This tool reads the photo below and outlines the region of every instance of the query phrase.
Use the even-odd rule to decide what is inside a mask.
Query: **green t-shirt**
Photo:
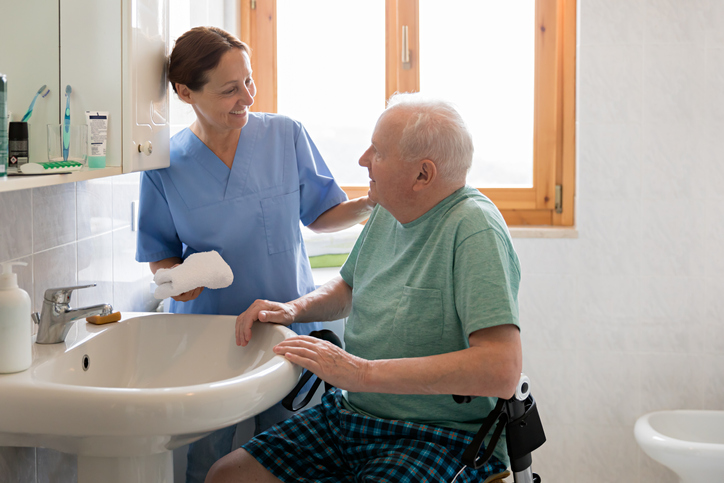
[[[466,186],[452,194],[418,219],[401,225],[388,211],[377,205],[341,271],[341,276],[352,289],[352,308],[345,327],[345,349],[351,353],[368,360],[421,357],[458,351],[469,347],[468,336],[476,330],[506,324],[518,325],[518,307],[517,298],[520,276],[519,263],[503,218],[493,203],[476,189]],[[450,395],[407,395],[349,392],[346,397],[351,410],[378,418],[403,420],[477,432],[481,422],[494,407],[496,399],[479,397],[467,404],[457,404]],[[494,452],[501,461],[508,462],[503,437]]]

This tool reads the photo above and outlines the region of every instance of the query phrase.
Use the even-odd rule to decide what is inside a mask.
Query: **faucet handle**
[[[91,284],[83,285],[66,287],[56,288],[47,289],[44,294],[44,299],[49,302],[57,304],[68,304],[73,290],[94,287],[97,285],[93,283]]]

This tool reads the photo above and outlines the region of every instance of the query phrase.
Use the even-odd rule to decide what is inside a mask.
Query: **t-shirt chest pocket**
[[[444,323],[443,315],[442,292],[437,289],[418,288],[403,286],[403,293],[396,312],[393,324],[393,332],[395,337],[408,346],[419,346],[433,344],[440,341],[443,333]]]
[[[300,243],[301,233],[299,226],[299,190],[286,194],[260,200],[261,205],[268,248],[268,252],[270,255],[293,249]]]

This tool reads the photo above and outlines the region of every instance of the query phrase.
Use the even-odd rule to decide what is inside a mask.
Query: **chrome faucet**
[[[112,306],[108,304],[102,304],[76,309],[72,309],[69,305],[70,298],[73,290],[93,287],[97,284],[48,289],[45,291],[41,314],[36,313],[32,314],[34,322],[39,325],[36,342],[42,344],[51,344],[63,342],[69,331],[73,321],[95,315],[108,315],[113,312]]]

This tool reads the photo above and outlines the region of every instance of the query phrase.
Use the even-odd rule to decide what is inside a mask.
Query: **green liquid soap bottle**
[[[7,176],[8,166],[8,136],[7,113],[7,79],[5,75],[0,73],[0,178],[3,178]]]

